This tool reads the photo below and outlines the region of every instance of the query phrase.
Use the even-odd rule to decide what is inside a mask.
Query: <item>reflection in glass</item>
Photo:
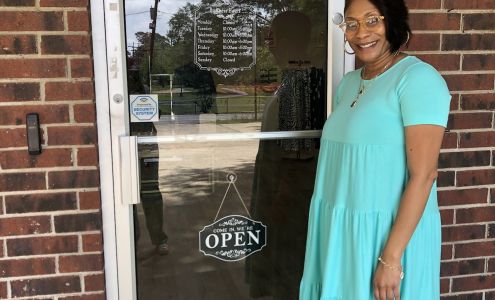
[[[297,299],[304,257],[308,210],[313,187],[319,144],[318,139],[293,139],[147,144],[139,146],[141,178],[141,204],[134,206],[138,299],[239,299],[286,300]],[[126,17],[128,94],[158,94],[160,117],[158,122],[138,122],[130,124],[131,134],[140,136],[249,132],[295,131],[321,129],[326,116],[326,79],[327,3],[322,0],[293,0],[271,1],[231,0],[218,1],[210,0],[193,1],[125,0]],[[228,185],[225,178],[230,172],[237,175],[236,185],[253,219],[267,226],[267,246],[246,258],[232,263],[206,256],[198,250],[198,233],[213,221]],[[219,218],[231,214],[248,215],[233,191],[229,190]],[[165,252],[159,247],[164,244],[168,246]]]

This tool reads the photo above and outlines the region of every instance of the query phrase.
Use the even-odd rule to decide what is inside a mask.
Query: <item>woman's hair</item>
[[[370,2],[376,7],[385,18],[386,37],[391,46],[391,53],[395,52],[399,50],[401,46],[408,42],[408,35],[411,37],[412,33],[408,23],[408,9],[403,0],[367,0]],[[345,12],[353,0],[346,0],[344,11]]]

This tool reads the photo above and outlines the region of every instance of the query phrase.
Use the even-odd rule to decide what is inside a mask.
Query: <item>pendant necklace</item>
[[[393,55],[393,56],[391,60],[387,63],[381,72],[380,72],[371,79],[370,83],[366,86],[364,84],[363,75],[365,74],[366,66],[366,65],[363,67],[360,78],[360,85],[357,96],[350,106],[351,108],[355,107],[358,101],[362,95],[363,95],[367,88],[368,88],[373,84],[375,80],[379,75],[383,74],[395,59],[399,52],[398,52]]]

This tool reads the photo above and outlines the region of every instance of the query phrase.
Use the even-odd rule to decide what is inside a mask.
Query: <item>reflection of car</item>
[[[269,83],[271,84],[262,85],[260,86],[263,91],[267,93],[273,93],[278,89],[279,85],[280,84],[274,83]]]

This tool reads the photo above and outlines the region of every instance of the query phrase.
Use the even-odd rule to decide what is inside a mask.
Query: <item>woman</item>
[[[437,161],[448,116],[450,95],[445,82],[435,69],[417,58],[399,52],[399,48],[408,42],[410,31],[407,21],[408,12],[403,0],[346,0],[345,20],[341,26],[348,42],[358,58],[365,64],[362,68],[347,74],[339,85],[334,101],[334,110],[324,127],[316,182],[310,212],[304,272],[300,288],[300,300],[367,300],[372,299],[439,300],[439,278],[441,243],[441,227],[436,195]]]

